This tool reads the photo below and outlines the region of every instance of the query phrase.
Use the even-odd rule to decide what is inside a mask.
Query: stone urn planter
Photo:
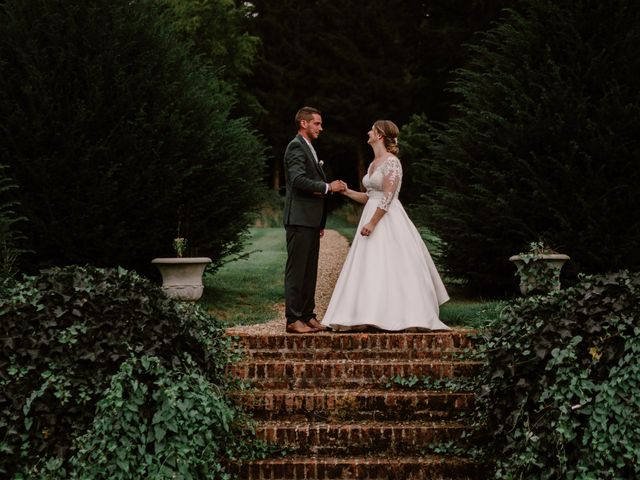
[[[183,301],[197,301],[202,295],[204,288],[202,280],[203,274],[206,267],[212,260],[207,257],[173,257],[169,258],[155,258],[151,262],[156,265],[160,272],[163,278],[162,288],[168,297]]]
[[[532,293],[546,293],[560,289],[560,272],[563,266],[570,258],[568,255],[558,253],[547,247],[541,242],[534,242],[530,244],[530,251],[511,256],[509,260],[514,263],[517,269],[516,274],[520,280],[520,292],[524,295]]]

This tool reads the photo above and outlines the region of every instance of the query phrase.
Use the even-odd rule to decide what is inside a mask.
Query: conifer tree
[[[615,0],[605,3],[592,0],[528,0],[521,11],[510,10],[508,17],[470,47],[474,58],[458,73],[452,88],[459,95],[458,116],[436,131],[430,150],[421,163],[421,182],[424,196],[420,210],[424,222],[435,230],[448,245],[446,264],[452,274],[468,278],[474,287],[501,290],[515,285],[508,257],[520,251],[530,242],[542,239],[572,258],[565,270],[570,274],[640,268],[640,216],[640,197],[636,194],[640,179],[640,90],[636,84],[640,69],[640,13],[631,0]]]
[[[264,160],[262,143],[244,120],[231,118],[234,93],[216,78],[214,66],[203,67],[161,16],[156,1],[98,0],[8,0],[0,5],[0,139],[0,162],[9,165],[8,173],[15,181],[22,214],[29,219],[24,229],[32,267],[86,262],[99,266],[119,266],[153,272],[149,261],[156,256],[174,256],[172,238],[186,235],[190,248],[187,254],[211,256],[216,263],[226,254],[236,250],[257,200]]]

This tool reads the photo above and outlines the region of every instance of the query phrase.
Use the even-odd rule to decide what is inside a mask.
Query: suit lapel
[[[317,172],[318,172],[323,180],[326,181],[326,177],[324,172],[321,166],[316,162],[313,154],[306,140],[302,136],[298,134],[296,137],[302,145],[305,152],[308,158],[315,167]]]
[[[313,162],[315,165],[316,169],[321,176],[321,178],[325,181],[326,181],[326,177],[324,172],[322,168],[319,163],[315,162],[315,158],[313,161]]]

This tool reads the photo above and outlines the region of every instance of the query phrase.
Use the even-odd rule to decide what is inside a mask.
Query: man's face
[[[320,115],[314,113],[309,121],[303,120],[300,122],[303,129],[303,133],[306,138],[311,141],[317,139],[319,135],[322,130],[322,119]]]

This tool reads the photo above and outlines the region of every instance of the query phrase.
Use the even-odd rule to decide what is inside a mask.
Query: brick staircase
[[[233,465],[233,473],[242,479],[331,479],[458,480],[484,478],[482,465],[467,458],[426,453],[427,446],[446,442],[464,445],[466,432],[470,429],[464,422],[464,415],[473,405],[473,393],[402,388],[390,380],[395,377],[443,379],[472,376],[480,366],[477,362],[460,359],[459,354],[472,347],[467,330],[441,333],[379,333],[345,334],[329,333],[302,335],[268,334],[235,334],[248,356],[232,367],[233,374],[249,382],[255,389],[235,393],[236,399],[256,418],[256,435],[285,449],[285,456]]]

